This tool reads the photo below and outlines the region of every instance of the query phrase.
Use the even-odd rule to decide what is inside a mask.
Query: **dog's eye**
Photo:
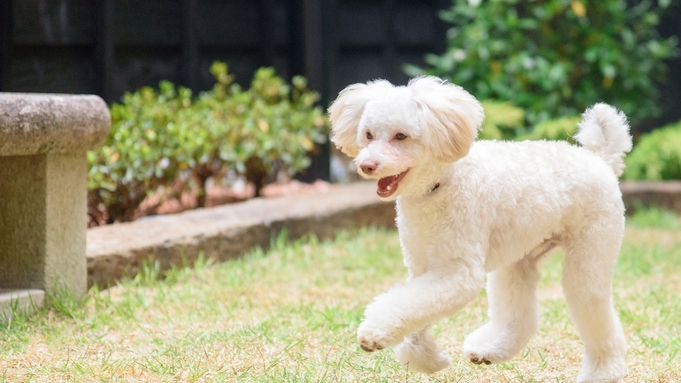
[[[407,136],[405,134],[401,133],[397,133],[394,138],[398,140],[403,140],[407,138]]]
[[[367,130],[366,134],[366,138],[369,140],[372,140],[373,139],[373,135],[369,132]]]

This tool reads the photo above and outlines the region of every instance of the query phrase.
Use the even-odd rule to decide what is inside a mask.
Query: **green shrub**
[[[328,123],[322,108],[314,106],[319,96],[308,89],[304,77],[294,77],[291,85],[286,84],[271,68],[262,68],[257,71],[248,90],[242,89],[228,72],[227,64],[217,62],[210,68],[217,82],[212,90],[195,97],[189,89],[175,86],[167,81],[161,82],[158,91],[149,87],[124,95],[122,104],[111,105],[112,126],[107,142],[98,150],[89,152],[88,196],[89,212],[92,222],[127,221],[133,219],[142,201],[152,193],[164,198],[176,198],[186,191],[195,190],[197,197],[197,204],[202,207],[205,202],[205,185],[209,178],[222,176],[229,170],[233,170],[255,184],[257,195],[269,176],[276,172],[285,172],[292,174],[309,166],[308,154],[325,141]]]
[[[537,0],[533,1],[513,0],[455,0],[450,8],[439,13],[442,19],[454,25],[448,32],[448,50],[445,54],[427,56],[428,69],[407,65],[404,70],[410,75],[431,74],[446,78],[465,88],[480,99],[509,100],[526,111],[526,117],[531,125],[555,117],[579,114],[595,102],[608,102],[623,110],[633,123],[660,113],[660,100],[657,82],[663,82],[667,70],[664,60],[678,54],[676,38],[662,39],[656,29],[662,12],[669,6],[669,0],[659,2],[655,7],[651,1],[644,1],[628,8],[626,0]]]
[[[112,127],[105,145],[95,151],[88,152],[89,171],[87,179],[89,212],[94,221],[101,221],[97,217],[104,215],[111,222],[119,220],[126,221],[133,219],[135,210],[148,194],[160,187],[169,185],[177,176],[179,169],[189,167],[178,160],[181,156],[177,151],[188,149],[193,142],[182,139],[186,136],[195,137],[188,132],[178,132],[179,129],[187,127],[175,123],[173,117],[181,110],[191,107],[191,91],[181,87],[178,92],[170,82],[161,82],[159,91],[146,87],[134,93],[128,93],[123,98],[123,104],[115,104],[111,106]]]
[[[227,70],[226,65],[217,63],[212,69],[214,76],[224,81],[218,81],[212,93],[205,94],[199,99],[205,110],[212,110],[216,120],[232,119],[230,125],[239,127],[229,131],[229,142],[239,144],[224,153],[233,164],[238,173],[246,175],[247,180],[255,184],[257,196],[266,179],[274,170],[285,171],[292,174],[308,167],[310,163],[308,155],[319,144],[325,142],[328,124],[325,113],[322,108],[313,106],[318,99],[318,93],[309,91],[305,78],[298,76],[294,77],[290,86],[277,76],[272,68],[262,68],[256,72],[250,89],[244,92],[226,76]],[[236,102],[232,104],[224,101],[231,99]]]
[[[502,102],[491,100],[486,100],[482,102],[485,114],[485,117],[480,134],[480,139],[512,140],[524,132],[523,128],[524,120],[524,113],[523,109],[516,107],[510,102]]]
[[[577,133],[577,125],[581,119],[579,116],[568,116],[544,121],[529,129],[524,126],[524,113],[523,109],[516,107],[510,102],[502,102],[491,100],[487,100],[482,102],[485,112],[485,118],[480,135],[480,139],[514,140],[518,141],[525,140],[562,140],[570,142],[572,145],[577,143],[571,138]]]
[[[632,151],[626,158],[626,167],[623,176],[624,179],[633,180],[644,180],[653,181],[681,179],[681,120],[679,122],[657,129],[647,134],[642,135]]]
[[[577,132],[578,127],[577,124],[581,121],[581,117],[577,116],[568,116],[560,118],[544,121],[536,125],[536,127],[529,133],[518,137],[518,140],[561,140],[566,141],[572,144],[577,144],[573,137]]]

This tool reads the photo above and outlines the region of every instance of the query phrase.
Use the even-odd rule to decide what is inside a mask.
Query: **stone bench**
[[[97,96],[75,95],[0,93],[0,317],[9,317],[14,309],[27,309],[42,304],[44,292],[57,294],[66,291],[79,299],[86,291],[86,208],[87,150],[96,148],[105,142],[110,126],[110,117],[106,103]]]

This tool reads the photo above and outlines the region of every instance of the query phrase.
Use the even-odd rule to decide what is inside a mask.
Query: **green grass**
[[[626,221],[631,226],[639,228],[658,228],[672,230],[681,230],[681,219],[678,214],[662,208],[655,206],[647,208],[639,205],[635,209],[637,212]]]
[[[141,274],[105,291],[91,290],[81,303],[67,296],[49,297],[53,307],[29,318],[18,314],[11,322],[0,325],[0,382],[147,382],[242,382],[572,382],[580,365],[582,347],[568,313],[560,288],[560,251],[545,262],[539,292],[542,315],[540,330],[527,348],[511,362],[492,366],[475,366],[463,359],[460,350],[465,335],[486,321],[486,298],[484,293],[455,316],[433,326],[437,337],[454,359],[451,367],[430,377],[406,371],[395,362],[391,350],[368,354],[357,347],[355,333],[365,305],[375,295],[404,280],[407,272],[402,263],[397,236],[393,231],[365,229],[358,232],[341,232],[334,241],[305,240],[288,243],[283,236],[274,240],[270,252],[254,251],[243,259],[215,265],[202,260],[192,269],[173,269],[160,281],[157,268],[148,264]],[[679,217],[642,210],[630,222],[614,279],[615,303],[622,319],[629,343],[628,364],[631,370],[627,381],[673,382],[681,380],[681,298],[681,233],[671,223]]]

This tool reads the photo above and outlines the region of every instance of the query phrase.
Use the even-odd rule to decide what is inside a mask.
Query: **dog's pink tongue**
[[[377,193],[382,196],[389,195],[393,193],[395,189],[394,184],[398,176],[396,175],[394,176],[390,176],[379,179],[377,186]]]

